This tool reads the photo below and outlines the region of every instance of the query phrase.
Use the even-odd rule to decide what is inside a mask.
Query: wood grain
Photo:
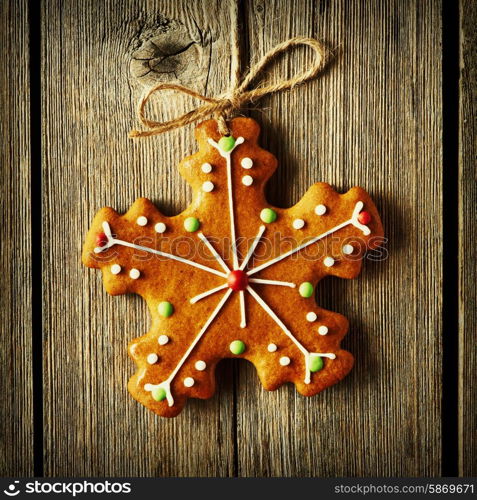
[[[0,476],[27,476],[33,474],[33,416],[32,393],[32,360],[31,283],[30,261],[31,257],[30,200],[30,154],[29,89],[28,26],[27,1],[1,1],[0,8],[0,112],[0,141],[2,145],[0,149],[0,202],[1,212],[0,239],[1,243],[0,264],[2,278],[2,291],[0,295],[0,337],[2,341],[0,356]]]
[[[373,196],[382,214],[389,257],[381,262],[366,261],[361,277],[354,281],[329,280],[320,284],[317,301],[325,307],[342,313],[350,319],[350,331],[343,345],[356,356],[356,367],[346,380],[311,399],[302,398],[291,386],[270,394],[263,392],[251,367],[241,363],[237,389],[237,451],[239,476],[428,476],[440,475],[441,323],[442,304],[440,282],[442,269],[441,98],[440,3],[411,1],[325,2],[301,1],[297,2],[252,0],[246,4],[246,32],[252,62],[278,42],[295,35],[309,35],[324,39],[336,51],[335,63],[320,80],[261,102],[263,113],[254,112],[264,126],[262,144],[278,157],[280,167],[269,188],[269,200],[282,205],[294,204],[312,182],[326,180],[343,192],[356,184],[365,187]],[[305,66],[309,54],[300,51],[269,71],[270,80]]]
[[[460,2],[461,36],[460,114],[459,198],[459,230],[460,234],[459,251],[460,308],[459,313],[460,356],[459,385],[460,402],[459,407],[460,434],[459,475],[467,477],[477,477],[477,388],[475,382],[477,367],[477,353],[475,347],[477,340],[477,298],[476,289],[477,273],[476,264],[477,252],[475,246],[477,238],[477,221],[475,215],[475,209],[477,205],[477,184],[476,167],[477,147],[476,143],[477,131],[477,92],[476,88],[477,78],[477,60],[475,50],[477,42],[477,35],[475,27],[477,23],[477,6],[475,2],[464,0]]]
[[[45,222],[44,226],[45,346],[45,475],[53,476],[228,476],[233,474],[233,399],[230,363],[223,363],[219,371],[220,383],[213,401],[192,401],[178,418],[169,420],[159,418],[134,401],[126,391],[126,382],[135,369],[126,353],[127,341],[147,331],[149,319],[145,304],[137,296],[110,297],[103,291],[100,274],[85,268],[80,264],[80,254],[85,234],[96,211],[107,205],[124,212],[137,197],[144,196],[157,202],[161,210],[171,214],[184,208],[190,200],[189,188],[179,176],[176,167],[178,162],[196,149],[191,127],[147,140],[131,141],[126,134],[137,125],[135,109],[145,81],[138,78],[138,65],[132,62],[139,50],[147,50],[147,40],[155,36],[172,48],[186,32],[195,45],[191,49],[192,64],[200,67],[200,78],[195,80],[196,90],[214,95],[222,91],[227,84],[229,55],[227,10],[220,8],[220,2],[147,2],[75,0],[43,2],[44,156],[43,161]],[[190,84],[191,73],[176,60],[161,68],[153,78],[162,78],[161,72],[181,83]],[[184,111],[194,103],[168,95],[164,105],[154,111],[165,115]]]

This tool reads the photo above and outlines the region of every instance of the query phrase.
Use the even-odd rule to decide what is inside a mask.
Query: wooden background
[[[29,52],[32,28],[26,0],[7,0],[0,3],[1,160],[1,268],[6,281],[0,298],[2,347],[0,351],[0,475],[95,476],[440,476],[447,437],[443,435],[443,389],[448,373],[459,377],[457,426],[459,475],[477,475],[476,368],[476,273],[475,74],[476,2],[461,0],[461,35],[455,58],[460,58],[459,157],[443,162],[446,148],[442,61],[445,36],[441,2],[413,0],[322,1],[248,0],[239,3],[244,68],[280,41],[298,35],[319,37],[335,50],[335,60],[323,77],[294,91],[265,98],[250,115],[262,122],[262,144],[279,158],[280,168],[268,187],[270,202],[283,206],[295,203],[311,183],[326,180],[342,191],[359,184],[369,190],[381,212],[386,233],[388,258],[379,262],[367,261],[360,277],[353,281],[329,279],[318,286],[319,304],[348,316],[351,328],[343,346],[356,356],[356,367],[344,381],[313,398],[304,399],[290,385],[270,394],[262,390],[251,364],[229,360],[220,363],[218,392],[211,401],[191,401],[178,419],[163,420],[136,403],[127,393],[126,382],[135,369],[126,352],[127,341],[148,330],[147,306],[136,296],[109,297],[103,290],[99,274],[79,265],[82,242],[94,213],[105,204],[124,212],[139,195],[153,199],[167,215],[184,209],[191,192],[176,170],[177,162],[195,150],[191,126],[150,139],[131,141],[126,134],[136,124],[135,105],[144,88],[159,81],[178,81],[212,97],[226,90],[229,79],[229,9],[221,0],[104,0],[44,0],[41,5],[41,48]],[[40,241],[30,241],[30,188],[29,53],[41,55],[41,134],[43,296],[31,296],[31,252],[40,252]],[[449,168],[459,178],[455,228],[460,243],[458,269],[446,270],[459,275],[459,306],[453,321],[442,322],[447,300],[458,291],[444,288],[446,235],[443,230]],[[297,50],[268,70],[269,79],[293,74],[309,62],[309,52]],[[166,118],[191,108],[192,102],[180,96],[157,104],[156,113]],[[452,336],[459,348],[459,362],[445,367],[444,337]],[[32,301],[42,301],[43,326],[32,320]],[[43,377],[43,389],[33,394],[33,377]]]

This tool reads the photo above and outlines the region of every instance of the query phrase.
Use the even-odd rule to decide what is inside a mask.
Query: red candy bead
[[[368,212],[364,211],[363,211],[359,213],[358,218],[359,223],[366,225],[371,221],[371,216]]]
[[[106,245],[108,241],[108,239],[105,233],[100,233],[97,235],[96,242],[96,243],[98,247],[102,247]]]
[[[234,270],[228,275],[227,280],[228,285],[232,290],[237,291],[242,291],[246,289],[248,285],[248,276],[244,271],[240,270]]]

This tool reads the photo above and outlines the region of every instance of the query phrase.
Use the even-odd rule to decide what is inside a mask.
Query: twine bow
[[[236,83],[228,93],[222,96],[214,97],[207,97],[189,88],[176,84],[160,84],[150,89],[142,98],[139,104],[138,115],[141,122],[149,130],[134,130],[130,131],[130,137],[146,137],[160,134],[173,129],[178,128],[205,118],[212,115],[218,120],[220,132],[224,135],[228,135],[228,129],[224,117],[230,116],[232,112],[241,108],[244,104],[254,102],[266,95],[276,92],[290,89],[314,78],[323,70],[327,62],[327,52],[324,46],[316,39],[303,37],[295,37],[277,45],[262,57],[250,70],[239,84],[237,65],[234,79]],[[265,86],[260,86],[247,90],[250,85],[258,76],[262,70],[280,54],[292,48],[301,45],[311,47],[315,53],[315,60],[309,68],[291,79],[279,81]],[[178,117],[168,121],[162,122],[149,119],[145,116],[145,108],[152,95],[163,90],[173,90],[197,98],[205,103]]]

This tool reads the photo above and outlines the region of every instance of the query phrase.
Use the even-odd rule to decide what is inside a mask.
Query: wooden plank
[[[477,38],[475,27],[477,23],[477,3],[467,0],[461,0],[460,5],[461,33],[460,118],[459,189],[459,227],[460,231],[459,250],[460,309],[459,314],[460,351],[459,392],[460,397],[459,412],[460,427],[459,452],[459,475],[468,477],[477,475],[477,388],[474,383],[477,366],[477,354],[475,348],[477,337],[477,311],[475,306],[477,298],[476,289],[477,272],[475,262],[477,255],[475,244],[477,237],[477,223],[475,215],[475,208],[477,204],[477,190],[475,160],[477,152],[476,138],[477,132],[476,110],[477,94],[476,86],[477,78],[477,63],[475,49]]]
[[[0,268],[3,279],[0,301],[1,318],[0,323],[0,335],[2,342],[0,353],[0,476],[27,476],[33,474],[33,436],[31,287],[30,171],[29,74],[28,10],[26,1],[12,1],[0,3],[0,114],[0,139],[2,146],[0,150],[0,164],[1,172],[0,191],[1,209],[0,240],[2,244],[0,255]]]
[[[226,476],[233,474],[233,400],[230,363],[221,365],[218,392],[212,401],[191,401],[179,418],[169,420],[158,417],[134,401],[127,392],[126,385],[135,368],[126,353],[127,341],[147,331],[149,322],[146,306],[138,297],[110,297],[103,291],[100,274],[81,266],[79,258],[84,236],[96,211],[107,204],[123,212],[137,197],[145,196],[158,203],[159,208],[169,214],[184,209],[190,200],[189,188],[177,173],[176,165],[185,156],[196,150],[191,126],[155,138],[132,141],[127,136],[130,129],[137,126],[136,104],[144,87],[162,79],[194,86],[198,91],[216,95],[227,86],[229,60],[228,11],[221,8],[221,2],[151,1],[146,2],[77,0],[53,0],[43,3],[43,68],[44,178],[45,394],[45,475],[52,476]],[[166,118],[186,110],[194,103],[170,95],[155,111]],[[149,71],[145,62],[157,45],[171,48],[179,54],[160,63],[157,71]]]
[[[316,82],[261,101],[262,113],[253,113],[263,125],[262,145],[278,157],[280,167],[268,190],[270,201],[283,206],[295,203],[311,183],[324,180],[344,191],[357,184],[369,190],[381,211],[388,243],[389,258],[381,262],[368,261],[357,281],[325,280],[318,289],[319,304],[349,317],[351,330],[342,345],[356,356],[356,367],[344,381],[313,398],[305,399],[289,386],[270,394],[262,390],[252,367],[241,363],[237,391],[237,435],[239,476],[434,476],[440,474],[441,438],[441,345],[442,199],[440,2],[427,2],[390,0],[317,2],[304,0],[298,2],[250,0],[245,15],[251,61],[256,60],[277,43],[296,35],[319,36],[335,49],[336,59],[327,73]],[[305,66],[309,55],[298,51],[269,70],[270,78],[284,76],[288,68],[295,73]]]

